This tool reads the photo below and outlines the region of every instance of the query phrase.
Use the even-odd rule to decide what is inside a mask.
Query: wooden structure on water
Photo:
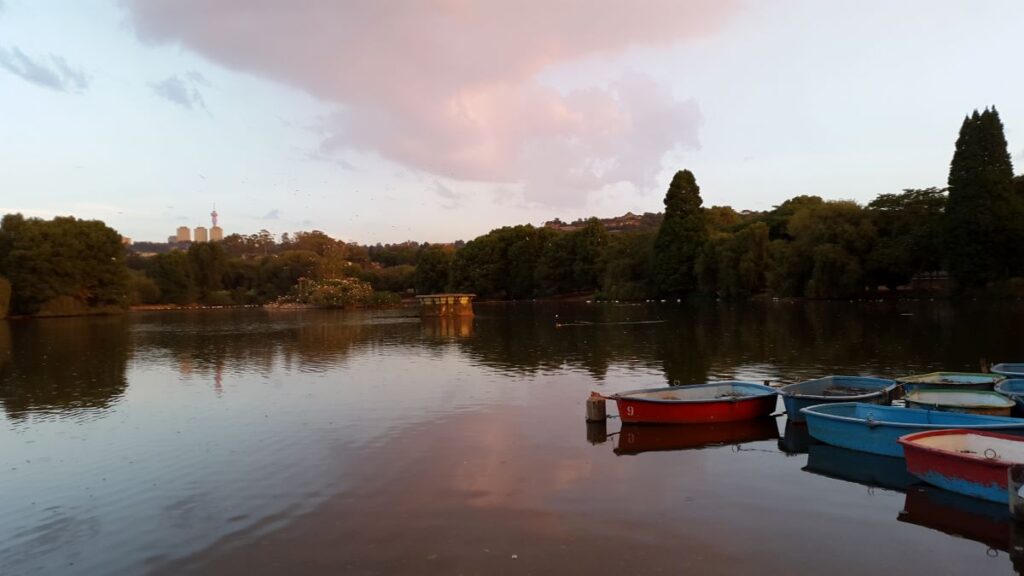
[[[422,317],[458,317],[473,316],[472,302],[476,295],[464,293],[445,293],[439,294],[420,295],[416,296],[420,305],[420,313]]]

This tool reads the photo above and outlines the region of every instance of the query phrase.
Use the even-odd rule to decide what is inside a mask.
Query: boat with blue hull
[[[995,391],[1013,400],[1015,404],[1013,411],[1016,416],[1024,416],[1024,378],[1012,378],[999,382],[995,387]]]
[[[900,437],[911,433],[953,428],[994,431],[1024,435],[1024,420],[1016,418],[894,407],[860,403],[840,403],[813,406],[802,410],[811,436],[819,441],[836,446],[881,455],[903,457],[903,447],[897,442]]]
[[[908,393],[916,390],[931,389],[980,390],[992,390],[997,383],[1005,378],[999,374],[985,373],[943,372],[933,372],[935,373],[905,376],[895,380],[902,388],[903,393]]]
[[[820,404],[844,402],[858,402],[887,405],[891,403],[897,384],[892,380],[870,377],[846,376],[829,376],[783,386],[780,390],[789,420],[793,422],[804,422],[800,409]]]
[[[1008,470],[1013,465],[1024,464],[1024,438],[986,431],[951,429],[908,434],[900,438],[899,442],[904,448],[907,470],[925,482],[953,492],[998,503],[1008,503]]]
[[[991,372],[1010,378],[1024,378],[1024,363],[1000,363],[991,367]]]

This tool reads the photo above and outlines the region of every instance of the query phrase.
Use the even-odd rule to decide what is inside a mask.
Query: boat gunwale
[[[1010,390],[1002,389],[1000,388],[1012,382],[1020,382],[1024,385],[1024,377],[1019,378],[1008,378],[1003,380],[996,384],[993,391],[1008,397],[1013,401],[1017,396],[1024,400],[1024,389],[1018,390]]]
[[[913,374],[893,379],[897,384],[926,385],[942,386],[947,387],[970,386],[985,385],[990,383],[994,385],[1006,379],[1006,376],[994,373],[979,373],[944,371],[939,371],[923,374]],[[931,377],[940,377],[941,375],[981,377],[991,381],[967,382],[950,382],[932,381],[925,379]]]
[[[992,372],[1003,376],[1008,379],[1019,379],[1024,378],[1024,363],[1014,362],[1009,362],[1005,363],[999,363],[989,367]],[[1021,371],[1015,370],[1009,370],[1003,367],[1017,367],[1021,368]]]
[[[1024,442],[1024,437],[989,431],[959,428],[947,429],[931,430],[908,434],[897,439],[898,443],[905,448],[909,446],[916,450],[959,460],[966,460],[976,464],[982,464],[988,467],[1003,468],[1013,464],[1024,463],[1010,460],[997,459],[991,459],[981,456],[923,445],[915,442],[922,438],[936,436],[975,434],[979,436],[983,436],[1018,442]]]
[[[835,403],[838,399],[841,402],[855,402],[864,399],[868,399],[875,398],[884,394],[892,393],[899,385],[895,380],[871,377],[830,375],[823,377],[799,382],[787,385],[779,389],[779,394],[784,397],[799,399],[817,400]],[[807,394],[785,390],[786,388],[793,387],[828,379],[829,378],[842,378],[861,379],[885,381],[891,383],[884,387],[867,393],[855,395],[829,396],[813,394]]]
[[[742,381],[722,381],[710,383],[694,385],[673,386],[631,390],[613,394],[607,397],[617,401],[622,400],[632,402],[644,402],[668,404],[703,404],[719,402],[742,402],[754,400],[760,400],[772,396],[778,396],[778,391],[762,384]],[[655,392],[682,389],[712,388],[727,385],[755,389],[764,393],[758,393],[747,396],[724,398],[694,399],[663,399],[630,397],[631,394]]]
[[[850,404],[857,404],[850,402],[843,403],[821,404],[804,408],[799,411],[806,416],[810,415],[828,419],[863,425],[873,429],[882,426],[897,428],[924,428],[928,431],[951,429],[951,425],[944,424],[895,422],[887,420],[871,420],[849,416],[845,416],[820,412],[821,408],[833,409]],[[960,427],[956,429],[978,430],[1024,429],[1024,419],[1000,416],[993,416],[944,412],[943,414],[957,414],[961,416],[986,419],[993,418],[1001,418],[1012,422],[1002,423],[980,424],[966,428]],[[900,410],[916,410],[933,412],[928,410],[909,408],[889,408]],[[865,405],[874,409],[887,407],[875,405]]]
[[[1016,403],[1013,399],[1001,393],[995,391],[981,390],[959,390],[937,389],[921,389],[909,392],[904,396],[904,400],[909,403],[913,403],[920,406],[933,406],[956,407],[967,409],[1003,409],[1015,407]],[[935,402],[929,402],[912,398],[912,396],[919,396],[925,394],[934,394],[979,394],[988,397],[996,397],[1005,401],[1002,405],[994,404],[941,403]]]

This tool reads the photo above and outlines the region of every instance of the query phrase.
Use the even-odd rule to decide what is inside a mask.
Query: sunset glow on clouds
[[[177,225],[205,225],[214,202],[228,233],[268,228],[275,233],[315,228],[358,242],[469,239],[497,226],[661,210],[663,193],[675,169],[695,171],[706,203],[762,210],[800,193],[866,201],[880,193],[943,184],[959,120],[974,107],[999,106],[1012,150],[1022,155],[1024,81],[1009,73],[1024,2],[989,0],[967,6],[954,0],[887,2],[611,0],[502,1],[436,0],[369,2],[322,0],[4,0],[0,12],[0,82],[2,211],[101,218],[133,238],[163,240]]]
[[[664,0],[635,3],[582,0],[526,3],[449,0],[390,2],[342,2],[323,0],[295,4],[266,0],[139,0],[126,2],[138,37],[149,44],[178,43],[222,65],[295,86],[339,108],[324,123],[323,153],[354,149],[374,152],[404,166],[451,179],[524,184],[529,201],[577,204],[580,195],[623,180],[639,187],[651,187],[664,153],[676,147],[698,147],[699,108],[695,102],[674,97],[671,88],[646,75],[626,71],[610,85],[563,93],[539,81],[538,76],[551,66],[594,55],[613,56],[636,45],[663,45],[714,32],[734,8],[733,1],[683,2]]]

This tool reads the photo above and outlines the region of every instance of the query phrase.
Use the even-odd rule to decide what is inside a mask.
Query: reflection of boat
[[[919,481],[907,472],[905,461],[899,458],[866,453],[823,444],[813,444],[808,447],[808,460],[803,470],[824,476],[848,481],[874,487],[879,487],[897,491],[904,491]]]
[[[1024,433],[1024,420],[1015,418],[935,411],[854,403],[839,403],[814,406],[803,410],[811,436],[820,441],[837,446],[871,453],[898,457],[903,456],[903,447],[897,442],[898,438],[907,434],[939,429],[962,428]]]
[[[934,390],[922,389],[908,393],[904,399],[908,407],[915,408],[967,413],[1009,416],[1014,405],[1013,401],[997,392],[976,390]]]
[[[779,435],[775,418],[764,418],[724,423],[696,424],[669,424],[659,425],[623,424],[614,451],[617,455],[629,455],[653,451],[665,451],[691,449],[717,445],[726,445],[776,439]]]
[[[802,423],[795,423],[791,421],[787,421],[784,432],[784,436],[779,439],[779,449],[788,454],[802,454],[807,453],[809,444],[813,442],[806,425]]]
[[[901,378],[897,378],[896,382],[902,386],[904,392],[922,389],[986,390],[990,390],[1004,377],[997,374],[949,372],[936,372],[927,374],[906,376]]]
[[[894,381],[877,378],[849,376],[829,376],[783,386],[780,390],[789,420],[802,423],[803,419],[800,409],[818,404],[842,402],[860,402],[878,404],[891,404],[892,392],[897,386]]]
[[[1024,363],[1000,363],[991,367],[991,372],[1010,378],[1024,378]]]
[[[958,493],[995,502],[1008,503],[1007,481],[1010,464],[1024,464],[1024,438],[988,432],[961,430],[939,430],[906,435],[898,440],[903,447],[908,471],[927,483]]]
[[[726,381],[717,383],[687,386],[678,386],[627,391],[608,397],[616,401],[620,417],[623,422],[644,423],[695,423],[728,422],[752,419],[766,416],[775,410],[777,392],[772,388],[758,384],[735,381]]]
[[[1012,551],[1012,521],[1007,506],[963,496],[933,487],[919,484],[907,490],[904,509],[898,516],[899,521],[926,527],[948,534],[977,541],[991,548],[1007,551]]]
[[[995,391],[1000,393],[1008,397],[1015,402],[1017,415],[1024,415],[1024,378],[1014,378],[999,382],[995,387]]]

